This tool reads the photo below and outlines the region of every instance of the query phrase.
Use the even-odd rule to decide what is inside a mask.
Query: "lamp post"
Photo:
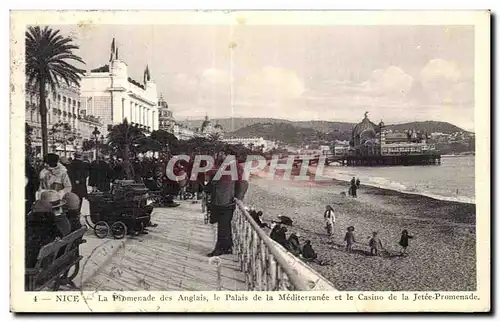
[[[98,140],[98,136],[101,134],[97,127],[97,125],[92,133],[94,136],[95,144],[96,154],[95,152],[96,156],[96,160],[98,156],[98,144],[99,144]]]

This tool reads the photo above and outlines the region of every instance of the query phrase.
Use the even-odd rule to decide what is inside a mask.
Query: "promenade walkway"
[[[132,291],[136,290],[155,291],[207,291],[228,290],[233,291],[246,290],[245,278],[243,273],[238,269],[239,265],[235,255],[224,255],[219,257],[221,261],[219,272],[216,265],[206,255],[214,248],[216,236],[216,229],[215,225],[204,224],[204,216],[201,212],[201,204],[193,204],[189,201],[180,201],[181,205],[175,208],[156,208],[153,212],[151,220],[159,226],[149,229],[149,234],[133,238],[129,237],[124,244],[110,260],[82,285],[83,290],[90,291]]]

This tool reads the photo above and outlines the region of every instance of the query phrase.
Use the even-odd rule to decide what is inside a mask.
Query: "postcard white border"
[[[472,11],[435,11],[417,12],[403,11],[395,12],[385,11],[299,12],[295,11],[281,12],[196,12],[188,11],[166,12],[143,11],[97,12],[12,12],[11,17],[11,112],[10,116],[11,134],[10,140],[11,208],[11,308],[15,311],[49,311],[60,312],[89,311],[82,303],[57,303],[53,301],[33,303],[33,293],[24,292],[23,258],[24,254],[23,239],[24,217],[15,214],[22,213],[23,185],[23,171],[24,150],[19,148],[24,141],[24,108],[18,108],[24,105],[24,27],[29,24],[79,24],[83,27],[89,24],[150,24],[154,23],[169,24],[206,24],[233,25],[238,23],[238,18],[244,16],[247,24],[267,24],[362,25],[475,25],[475,94],[476,164],[485,166],[476,166],[476,223],[478,292],[481,301],[436,301],[411,303],[401,300],[361,303],[357,301],[327,302],[308,302],[306,306],[291,302],[260,302],[258,310],[295,312],[314,311],[332,312],[389,311],[489,311],[490,303],[490,141],[490,23],[489,11]],[[209,305],[191,304],[160,305],[160,311],[256,311],[254,301],[240,302],[219,301]],[[107,304],[101,302],[94,305],[92,311],[129,311],[148,310],[157,311],[158,302],[145,307],[142,303]],[[44,296],[55,297],[57,293],[45,292]],[[137,295],[151,292],[123,292]],[[210,296],[212,292],[203,292]],[[349,292],[355,296],[358,292]]]

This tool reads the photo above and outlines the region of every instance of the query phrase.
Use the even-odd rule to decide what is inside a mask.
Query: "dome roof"
[[[219,129],[221,129],[222,131],[223,127],[218,123],[217,122],[215,126],[214,127],[214,128]]]
[[[367,134],[369,135],[367,136],[373,136],[370,134],[374,134],[376,133],[377,125],[370,121],[367,116],[366,112],[365,115],[364,119],[360,123],[355,126],[352,132],[352,136],[354,137],[359,136],[363,136]]]
[[[203,122],[201,126],[201,131],[202,131],[207,127],[212,125],[211,121],[208,118],[208,116],[206,116],[204,121]]]

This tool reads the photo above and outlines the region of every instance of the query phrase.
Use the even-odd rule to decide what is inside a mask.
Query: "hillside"
[[[221,119],[211,119],[211,122],[215,125],[216,121],[222,126],[224,130],[228,132],[235,131],[245,127],[259,123],[288,123],[290,124],[294,122],[282,119],[266,118],[233,118],[235,119],[227,118]],[[200,119],[201,120],[192,120],[178,121],[181,123],[186,125],[191,128],[199,128],[204,120]],[[234,121],[234,130],[232,128]]]
[[[235,132],[246,127],[258,124],[288,124],[300,128],[313,129],[320,132],[327,133],[336,133],[336,136],[344,137],[344,133],[351,132],[356,123],[323,121],[291,121],[282,119],[264,118],[226,118],[224,119],[215,119],[211,120],[214,125],[217,121],[223,127],[226,132]],[[403,131],[406,129],[415,129],[419,131],[428,133],[437,132],[448,133],[463,132],[464,130],[452,124],[446,122],[432,121],[426,121],[422,122],[412,122],[392,125],[386,124],[386,128],[395,131]],[[180,121],[191,128],[195,128],[200,127],[203,120],[193,120],[189,121]],[[253,132],[253,136],[257,136],[259,132]],[[234,122],[234,131],[231,130]],[[252,132],[250,129],[246,132]]]
[[[445,133],[466,132],[466,131],[452,124],[446,122],[432,121],[426,121],[422,122],[414,122],[399,124],[387,125],[386,128],[395,131],[403,131],[406,129],[415,129],[422,132],[427,133],[440,132]]]
[[[306,144],[311,142],[315,142],[328,139],[326,134],[315,130],[311,128],[306,128],[298,127],[288,123],[258,123],[256,124],[250,125],[233,132],[227,133],[224,137],[262,137],[267,140],[274,140],[294,145]]]

